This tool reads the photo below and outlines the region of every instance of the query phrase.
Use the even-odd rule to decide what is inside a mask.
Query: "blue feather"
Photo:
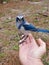
[[[49,33],[49,30],[43,29],[39,29],[38,27],[37,32],[40,32]]]
[[[29,31],[40,32],[49,33],[49,30],[38,28],[37,28],[33,25],[29,23],[28,23],[25,21],[23,16],[19,17],[19,15],[16,19],[17,28],[20,29],[22,28],[20,27],[24,27],[24,30]],[[20,21],[22,22],[17,22]],[[19,25],[18,26],[18,24],[19,24]]]
[[[26,30],[30,31],[39,32],[49,33],[49,30],[38,28],[37,29],[34,25],[30,24],[29,25],[25,24],[23,26],[25,29]]]

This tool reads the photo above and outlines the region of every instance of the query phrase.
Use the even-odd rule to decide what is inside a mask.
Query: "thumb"
[[[39,50],[38,50],[41,55],[42,56],[46,51],[46,44],[43,40],[39,39],[38,38],[38,42],[40,46],[39,45]]]
[[[46,51],[46,44],[43,40],[39,39],[37,41],[40,46],[39,47],[36,53],[36,54],[40,59],[41,57]]]
[[[43,40],[39,38],[37,41],[40,46],[41,47],[45,47],[46,49],[46,44]]]

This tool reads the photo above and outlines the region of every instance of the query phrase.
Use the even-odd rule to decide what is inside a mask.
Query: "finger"
[[[40,53],[43,53],[43,55],[46,51],[46,44],[43,40],[39,39],[38,38],[38,42],[40,46],[39,47]]]
[[[29,35],[25,40],[28,45],[30,44],[30,42]]]
[[[23,40],[22,44],[19,44],[19,48],[21,48],[27,43],[24,41]]]
[[[46,47],[46,44],[43,40],[39,39],[37,40],[39,45],[43,47],[43,46]]]
[[[43,40],[39,39],[37,40],[39,45],[40,45],[38,49],[38,51],[36,51],[36,56],[37,54],[40,58],[46,51],[46,44]]]
[[[29,38],[31,43],[32,43],[32,45],[36,47],[37,46],[38,46],[33,36],[31,35],[33,34],[29,34]]]
[[[19,47],[24,46],[25,43],[25,46],[28,42],[28,38],[27,40],[28,36],[23,36],[22,34],[22,37],[19,42]],[[23,39],[23,37],[24,37],[24,38]]]

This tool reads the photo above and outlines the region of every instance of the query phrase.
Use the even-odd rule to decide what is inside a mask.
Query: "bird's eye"
[[[16,18],[17,23],[19,19],[20,18]]]
[[[24,18],[21,19],[24,21]]]

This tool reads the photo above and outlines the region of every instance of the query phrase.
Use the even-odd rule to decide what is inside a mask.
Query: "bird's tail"
[[[49,30],[37,28],[36,32],[37,31],[38,32],[49,33]]]

